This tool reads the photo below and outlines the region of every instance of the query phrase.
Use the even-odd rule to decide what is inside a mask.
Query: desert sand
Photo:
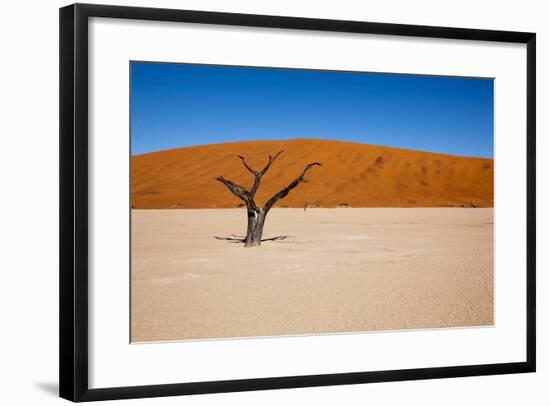
[[[282,209],[271,210],[264,231],[265,238],[289,234],[287,239],[263,243],[262,247],[246,248],[236,242],[217,240],[214,236],[242,235],[245,227],[245,209],[159,210],[132,210],[131,342],[351,332],[493,325],[493,208],[392,208]]]
[[[303,208],[305,204],[322,207],[337,207],[344,205],[355,207],[457,207],[464,206],[493,207],[493,183],[494,163],[492,159],[464,157],[339,141],[307,139],[293,139],[284,141],[256,141],[194,146],[132,156],[132,207],[138,209],[209,208],[236,208],[242,203],[221,184],[214,179],[220,175],[249,188],[253,178],[242,165],[237,155],[245,156],[254,169],[261,169],[267,161],[268,155],[285,150],[264,177],[257,195],[257,201],[262,203],[298,176],[306,164],[319,161],[323,166],[312,169],[307,175],[308,183],[303,184],[277,205],[290,207]]]

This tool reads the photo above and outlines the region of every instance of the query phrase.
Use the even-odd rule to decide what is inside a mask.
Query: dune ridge
[[[308,182],[300,185],[284,199],[279,201],[277,207],[354,207],[493,207],[494,202],[493,185],[494,159],[465,157],[340,141],[309,139],[293,139],[272,141],[249,141],[186,147],[131,156],[131,204],[134,209],[204,208],[236,208],[242,203],[214,178],[220,175],[249,188],[253,177],[243,166],[237,156],[242,154],[253,168],[262,169],[269,155],[285,149],[264,177],[256,196],[257,203],[262,204],[275,193],[297,177],[306,164],[317,161],[323,166],[313,168],[306,177]]]

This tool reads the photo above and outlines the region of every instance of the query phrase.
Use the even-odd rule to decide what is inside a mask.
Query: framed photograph
[[[535,372],[535,34],[531,33],[209,12],[77,4],[60,9],[60,396],[73,401],[84,401]]]

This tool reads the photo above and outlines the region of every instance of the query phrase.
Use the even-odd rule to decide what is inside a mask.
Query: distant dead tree
[[[260,246],[266,217],[269,211],[277,201],[286,197],[292,189],[296,187],[301,183],[306,182],[305,177],[307,171],[315,166],[322,166],[317,161],[306,165],[300,175],[287,186],[278,192],[269,199],[261,209],[257,204],[254,199],[262,178],[269,169],[273,163],[284,151],[280,151],[273,156],[268,155],[268,162],[260,172],[250,167],[243,156],[238,156],[245,168],[252,173],[254,180],[250,191],[239,185],[221,176],[215,179],[224,184],[228,189],[232,193],[244,202],[246,206],[248,221],[246,237],[242,240],[246,247]]]

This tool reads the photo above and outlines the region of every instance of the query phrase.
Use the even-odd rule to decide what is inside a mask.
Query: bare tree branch
[[[262,175],[258,174],[255,177],[254,182],[251,189],[250,194],[253,199],[259,187],[261,180]]]
[[[258,174],[258,172],[249,166],[246,161],[244,157],[239,155],[237,155],[238,157],[241,161],[247,170],[251,172],[253,175],[257,176]]]
[[[269,155],[268,154],[269,160],[267,164],[261,172],[260,172],[262,176],[265,174],[272,164],[284,151],[283,149],[273,156]]]
[[[256,205],[249,191],[247,191],[244,187],[239,185],[235,183],[230,180],[226,179],[222,176],[220,176],[215,179],[222,183],[236,196],[242,200],[252,209],[258,213],[259,209]]]
[[[268,200],[264,207],[263,211],[268,211],[278,200],[283,198],[287,196],[289,192],[301,183],[305,181],[304,177],[307,171],[311,168],[315,166],[321,166],[321,163],[315,162],[307,165],[299,176],[286,187],[277,193],[272,197]]]
[[[252,201],[260,184],[261,176],[260,172],[257,171],[250,167],[247,163],[245,157],[241,156],[242,155],[237,155],[237,156],[241,161],[245,168],[254,175],[254,181],[251,189],[249,193],[250,197]]]
[[[269,160],[265,167],[261,171],[257,171],[252,168],[246,161],[245,156],[237,155],[237,156],[241,161],[245,168],[254,175],[254,181],[250,191],[251,198],[255,198],[254,197],[261,183],[261,179],[270,167],[277,157],[281,155],[284,150],[282,150],[273,156],[268,155]]]
[[[249,193],[244,187],[237,184],[230,180],[226,179],[222,176],[220,176],[215,179],[217,180],[225,185],[234,195],[238,197],[242,200],[246,202],[248,202],[249,198]]]
[[[280,150],[275,156],[268,155],[269,160],[265,167],[259,172],[255,172],[255,177],[253,185],[250,192],[251,196],[254,197],[260,185],[261,180],[263,176],[268,170],[273,162],[274,162],[276,158],[284,152],[284,150]]]

